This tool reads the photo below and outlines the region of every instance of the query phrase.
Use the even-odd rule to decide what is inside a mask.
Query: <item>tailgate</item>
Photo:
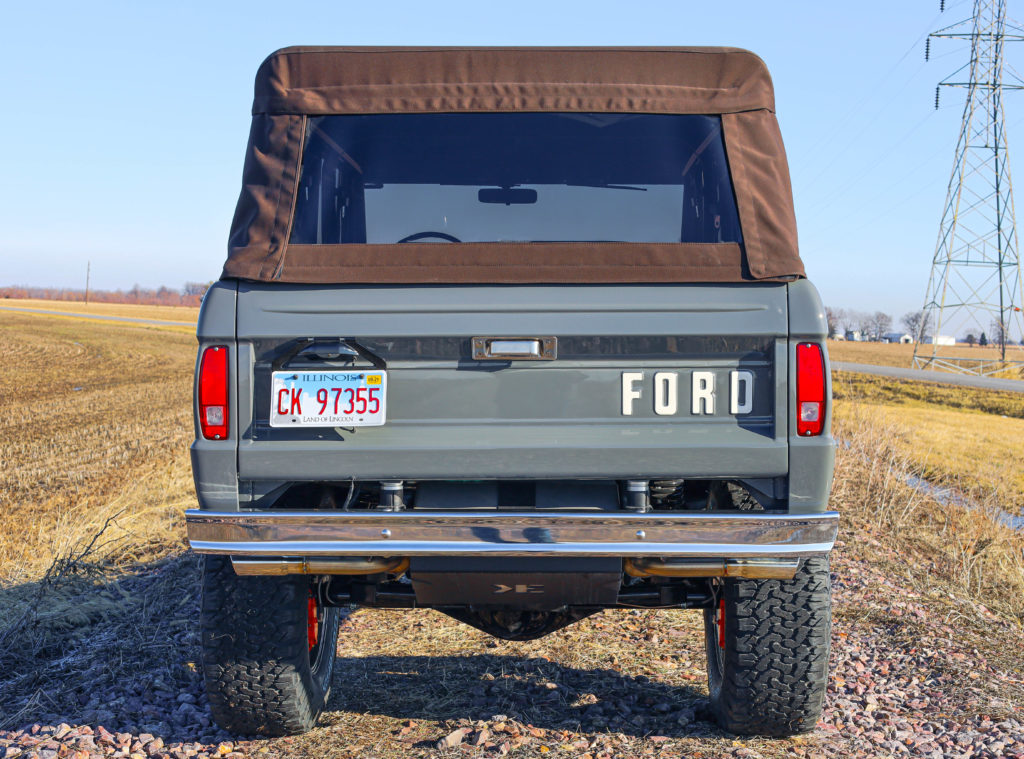
[[[239,477],[244,480],[741,477],[772,477],[787,473],[786,384],[787,292],[785,284],[578,286],[308,286],[240,284],[237,304]],[[301,371],[363,369],[386,373],[386,421],[380,426],[338,427],[271,426],[273,370]],[[555,338],[556,357],[550,360],[477,360],[472,338]],[[297,352],[303,345],[337,342],[343,338],[366,354],[349,363]]]

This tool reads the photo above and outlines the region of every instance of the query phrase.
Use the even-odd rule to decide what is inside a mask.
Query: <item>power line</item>
[[[812,214],[829,206],[838,199],[843,197],[855,187],[864,179],[872,174],[876,168],[918,131],[933,117],[935,111],[929,111],[924,117],[908,130],[895,142],[890,145],[886,150],[876,153],[875,160],[860,171],[855,177],[832,192],[820,197],[817,204],[813,207]]]
[[[862,97],[839,119],[838,123],[845,126],[850,123],[852,117],[861,112],[863,106],[876,96],[881,87],[890,79],[897,69],[929,34],[931,29],[941,14],[937,14],[925,29],[896,61],[869,87],[865,91]],[[806,157],[799,166],[800,170],[808,163],[817,162],[819,148],[832,143],[834,139],[833,130],[829,129],[821,131],[822,136],[806,152]],[[905,84],[901,91],[908,85]]]

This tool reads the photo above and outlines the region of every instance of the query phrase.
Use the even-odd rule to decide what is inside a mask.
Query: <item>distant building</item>
[[[928,344],[933,344],[943,346],[952,346],[956,345],[955,337],[946,335],[937,335],[939,336],[925,335],[921,343]]]
[[[895,332],[890,332],[883,335],[882,340],[888,343],[911,344],[915,341],[910,334]]]
[[[850,341],[862,341],[865,339],[860,330],[847,330],[845,334],[845,340]]]

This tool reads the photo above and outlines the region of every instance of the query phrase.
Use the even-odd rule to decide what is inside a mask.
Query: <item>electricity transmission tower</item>
[[[1007,66],[1014,83],[1004,83],[1004,44],[1024,40],[1024,29],[1006,21],[1006,0],[973,0],[973,17],[930,34],[925,44],[927,61],[932,37],[971,41],[970,61],[936,87],[936,109],[941,86],[966,88],[967,94],[959,137],[914,354],[915,368],[941,368],[972,374],[991,374],[1010,364],[1024,366],[1024,351],[1007,347],[1008,342],[1020,343],[1024,330],[1021,308],[1024,302],[1002,98],[1002,91],[1024,89],[1024,83],[1012,68]],[[971,333],[979,338],[985,332],[989,344],[1000,348],[999,360],[965,356],[972,350],[941,349],[940,335],[961,338]]]

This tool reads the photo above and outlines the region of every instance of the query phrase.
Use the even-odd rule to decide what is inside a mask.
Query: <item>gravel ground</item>
[[[436,613],[359,611],[342,624],[346,652],[322,726],[307,736],[273,740],[238,740],[212,726],[196,662],[195,557],[185,556],[157,564],[119,582],[82,592],[130,600],[117,616],[101,615],[68,633],[64,645],[45,647],[21,673],[0,672],[0,724],[17,729],[0,730],[0,759],[38,758],[306,756],[579,756],[594,759],[643,756],[838,757],[1024,757],[1024,675],[1018,658],[1024,639],[1019,630],[973,603],[908,584],[898,577],[899,556],[869,563],[840,543],[833,558],[835,616],[832,677],[826,709],[816,732],[788,740],[739,739],[718,730],[707,715],[700,618],[694,613],[607,612],[540,641],[521,645],[493,641]],[[175,588],[181,601],[165,609],[153,603],[153,594],[165,595]],[[858,541],[857,552],[877,550]]]
[[[1024,757],[1024,693],[1019,655],[1022,634],[977,604],[956,600],[938,591],[925,596],[873,567],[843,558],[840,550],[833,563],[835,619],[831,680],[827,705],[818,729],[821,749],[825,756]]]

